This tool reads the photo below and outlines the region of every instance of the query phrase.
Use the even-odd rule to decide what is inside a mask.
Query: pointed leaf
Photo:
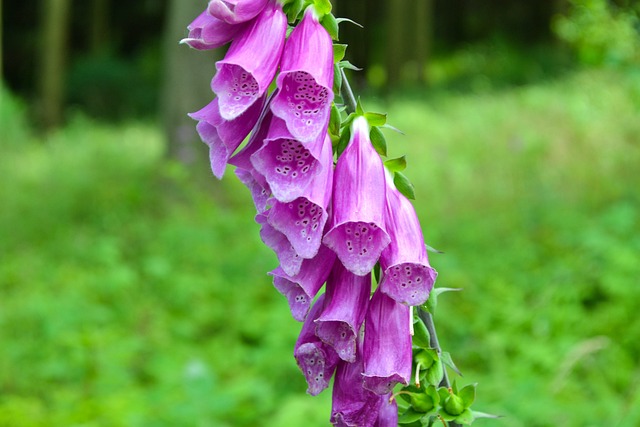
[[[330,134],[335,136],[339,135],[340,131],[341,120],[341,116],[340,112],[334,102],[331,107],[330,115],[330,119],[328,129]]]
[[[479,418],[488,418],[495,419],[502,418],[502,416],[500,415],[491,414],[478,411],[471,411],[473,415],[476,419]]]
[[[472,424],[475,419],[473,412],[469,409],[467,408],[459,415],[455,418],[455,422],[459,424],[465,425],[469,425]]]
[[[339,26],[337,21],[333,14],[328,13],[321,19],[320,23],[327,31],[333,40],[339,40]]]
[[[426,376],[426,379],[429,384],[436,386],[438,386],[442,380],[444,375],[444,371],[442,361],[438,358],[429,369]]]
[[[398,424],[408,424],[412,423],[421,419],[425,414],[412,410],[414,409],[409,408],[405,413],[399,416],[398,420]]]
[[[336,63],[341,61],[344,57],[346,52],[347,46],[346,44],[334,44],[333,46],[334,58],[334,62]],[[329,16],[331,15],[326,15]]]
[[[348,69],[356,71],[360,71],[363,69],[354,65],[348,61],[344,60],[338,63],[339,67],[343,68],[344,69]]]
[[[284,6],[283,10],[287,17],[289,23],[293,24],[297,19],[301,12],[304,6],[304,0],[292,0]]]
[[[334,68],[334,76],[333,89],[334,93],[339,94],[340,94],[341,89],[342,85],[342,74],[340,71],[339,65],[335,63]]]
[[[402,156],[402,157],[391,159],[385,161],[384,164],[387,169],[392,172],[400,172],[406,169],[407,164],[406,161],[406,156]]]
[[[430,336],[425,324],[422,320],[418,318],[414,323],[414,331],[413,340],[412,344],[421,348],[426,349],[430,347]]]
[[[463,376],[460,371],[454,363],[449,352],[442,352],[440,356],[442,359],[443,363],[454,371],[454,372],[460,376]]]
[[[320,15],[326,15],[331,13],[332,7],[330,0],[314,0],[314,4],[316,12]]]
[[[444,252],[434,248],[429,245],[425,243],[426,250],[433,253],[444,254]]]
[[[387,116],[387,115],[382,113],[366,112],[364,115],[368,122],[370,126],[382,126],[386,124]]]
[[[413,200],[415,199],[415,194],[413,186],[406,176],[400,172],[394,172],[394,183],[397,189],[406,197]]]
[[[342,132],[340,139],[338,143],[337,152],[337,156],[339,157],[346,148],[349,142],[350,138],[350,132],[349,128],[345,128]]]
[[[476,392],[476,388],[477,384],[471,384],[466,386],[459,391],[458,395],[462,400],[464,404],[465,408],[469,408],[475,400]]]
[[[337,18],[336,20],[338,24],[341,24],[343,22],[348,22],[357,26],[361,28],[365,28],[362,25],[350,19],[346,18]]]
[[[393,126],[387,123],[386,123],[381,127],[384,128],[389,129],[394,131],[402,135],[405,135],[404,132]]]
[[[361,99],[358,97],[357,101],[355,114],[359,116],[363,116],[365,114],[361,103]]]
[[[372,127],[370,131],[370,136],[371,142],[376,152],[382,156],[387,156],[387,147],[386,140],[384,136],[378,127]]]
[[[444,287],[440,288],[434,288],[431,292],[427,301],[423,306],[423,307],[432,314],[434,314],[437,307],[438,297],[441,294],[447,292],[452,292],[461,291],[461,288],[449,288]]]

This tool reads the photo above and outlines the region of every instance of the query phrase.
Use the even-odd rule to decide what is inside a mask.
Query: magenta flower
[[[211,83],[212,90],[216,93],[219,99],[221,116],[227,120],[231,120],[239,116],[245,111],[261,96],[266,92],[276,72],[284,44],[287,25],[287,21],[279,3],[272,3],[265,7],[255,20],[250,23],[233,41],[224,59],[216,63],[217,73]]]
[[[371,275],[357,276],[345,269],[341,262],[336,262],[327,281],[325,305],[321,314],[316,321],[316,334],[320,339],[334,348],[341,359],[350,362],[354,362],[356,358],[356,341],[366,313],[371,291]]]
[[[269,223],[276,229],[286,235],[294,249],[300,256],[307,259],[315,256],[319,249],[328,215],[327,209],[331,200],[333,181],[333,158],[331,140],[326,135],[319,161],[322,168],[319,174],[312,179],[310,184],[303,193],[303,195],[288,203],[273,201],[273,205],[269,215]],[[294,157],[295,152],[289,156]]]
[[[235,151],[257,122],[264,105],[265,97],[262,97],[259,101],[254,103],[245,113],[233,120],[226,120],[221,117],[219,107],[218,98],[216,98],[210,103],[199,111],[189,114],[193,119],[198,120],[198,124],[196,128],[202,140],[209,146],[211,167],[214,175],[220,180],[223,175],[230,156]]]
[[[330,273],[336,258],[335,254],[325,246],[321,246],[315,258],[303,260],[299,272],[295,275],[288,275],[280,266],[268,274],[274,277],[273,283],[275,288],[286,297],[293,317],[298,321],[305,321],[311,302],[327,279]]]
[[[363,349],[364,371],[364,388],[372,391],[377,394],[382,395],[389,393],[397,383],[408,384],[411,375],[412,365],[412,344],[410,332],[410,311],[408,306],[399,303],[384,294],[378,288],[371,299],[365,322],[365,328]]]
[[[391,176],[387,175],[385,223],[387,231],[391,237],[391,242],[383,251],[380,258],[381,269],[384,273],[380,285],[381,291],[401,303],[413,306],[425,303],[437,277],[437,272],[430,266],[419,221],[411,202],[395,188]]]
[[[395,399],[391,400],[391,392],[387,395],[381,396],[382,401],[380,409],[378,414],[378,418],[375,423],[373,427],[398,427],[398,408],[397,403]]]
[[[255,218],[256,222],[261,225],[260,236],[263,242],[274,251],[279,261],[281,268],[288,276],[294,276],[300,272],[303,259],[297,254],[284,234],[274,229],[267,221],[268,211],[264,213],[258,213]]]
[[[305,145],[293,138],[289,132],[284,121],[274,116],[267,137],[264,141],[264,145],[251,156],[251,161],[256,170],[264,176],[269,184],[275,198],[281,202],[290,202],[303,195],[313,179],[324,166],[320,161],[323,148],[327,143],[326,134],[322,135],[314,141]]]
[[[280,90],[271,107],[275,115],[284,120],[291,134],[298,140],[305,143],[315,140],[326,131],[329,117],[331,104],[334,96],[332,91],[334,67],[333,60],[333,47],[331,37],[318,21],[311,6],[306,11],[304,17],[291,33],[286,43],[282,57],[280,74],[277,79],[277,85]]]
[[[181,40],[181,43],[186,43],[191,47],[200,50],[207,50],[220,47],[231,41],[240,30],[244,28],[244,25],[233,25],[212,16],[204,11],[187,27],[189,31],[187,38]]]
[[[383,216],[385,199],[384,171],[382,161],[371,145],[368,125],[364,117],[357,117],[353,123],[351,141],[338,160],[334,175],[333,208],[332,227],[323,239],[323,243],[335,251],[338,257],[348,270],[358,275],[364,275],[370,272],[378,260],[381,252],[389,244],[390,239],[384,228]]]
[[[210,0],[207,10],[209,14],[230,24],[236,24],[248,21],[258,15],[265,7],[269,0]]]
[[[356,356],[356,360],[352,363],[340,361],[336,369],[332,398],[332,404],[331,423],[337,427],[369,427],[373,426],[377,419],[382,402],[381,397],[368,390],[364,389],[362,375],[363,371],[362,342],[360,341],[358,345],[358,350]]]
[[[308,385],[307,393],[314,396],[318,394],[327,387],[330,379],[334,372],[339,359],[333,348],[323,343],[315,336],[314,331],[315,327],[314,320],[323,306],[324,295],[321,295],[313,306],[302,328],[294,349],[294,356],[299,367],[304,375]]]

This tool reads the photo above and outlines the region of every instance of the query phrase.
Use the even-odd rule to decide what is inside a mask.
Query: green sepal
[[[394,183],[397,189],[406,197],[413,200],[415,199],[415,194],[414,187],[405,175],[400,172],[394,172]]]
[[[426,303],[422,307],[432,314],[434,314],[437,307],[438,297],[441,294],[447,292],[454,292],[461,291],[461,288],[450,288],[443,287],[439,288],[433,288],[430,293],[429,297]]]
[[[430,347],[430,335],[423,321],[419,318],[416,319],[418,320],[414,320],[414,334],[412,340],[412,344],[421,348],[426,349]]]
[[[398,424],[410,424],[415,422],[419,420],[426,415],[424,414],[416,411],[411,408],[410,407],[407,411],[398,417]]]
[[[443,412],[455,418],[463,413],[465,409],[464,404],[462,400],[458,395],[454,394],[450,394],[442,403],[442,410],[441,412],[444,417]]]
[[[389,171],[394,172],[400,172],[406,169],[407,164],[406,160],[406,156],[402,156],[397,158],[386,160],[384,163],[384,165]]]
[[[444,367],[440,358],[437,357],[432,365],[428,369],[426,373],[425,380],[430,384],[434,386],[438,386],[442,380],[444,376]]]
[[[337,44],[333,44],[334,64],[339,62],[344,58],[346,51],[348,45],[344,44],[339,44],[335,43]],[[326,15],[329,16],[331,15]]]
[[[383,156],[387,157],[387,148],[386,139],[383,134],[378,127],[372,127],[370,131],[370,139],[373,146],[377,153]]]
[[[289,23],[293,24],[295,22],[305,6],[305,0],[290,0],[284,5],[283,10],[287,17]]]
[[[363,69],[354,65],[348,61],[344,60],[341,61],[337,63],[340,68],[353,70],[356,71],[360,71]]]
[[[330,114],[330,119],[328,128],[329,134],[337,136],[340,134],[341,118],[340,110],[338,108],[335,103],[332,103]]]
[[[457,394],[462,400],[465,408],[469,408],[473,403],[475,401],[477,384],[470,384],[461,389]]]
[[[339,157],[346,148],[349,142],[350,138],[350,130],[349,128],[345,128],[341,133],[337,148],[337,156]]]
[[[346,128],[350,128],[351,123],[352,123],[357,116],[358,115],[354,113],[350,113],[344,121],[342,122],[341,127],[342,129]]]
[[[418,352],[414,357],[415,361],[421,365],[421,369],[428,370],[434,363],[438,358],[438,354],[436,349],[427,348]]]
[[[336,18],[336,23],[337,21],[338,25],[342,23],[343,22],[348,22],[357,26],[361,28],[364,28],[361,24],[357,23],[357,22],[347,18]]]
[[[387,118],[387,114],[370,112],[365,112],[364,116],[367,120],[370,126],[384,126],[386,123]]]
[[[475,418],[472,411],[468,408],[466,408],[463,412],[454,419],[455,422],[459,424],[466,425],[471,425],[475,419]]]
[[[313,0],[314,8],[318,15],[323,17],[331,13],[332,7],[330,0]]]
[[[342,83],[342,74],[340,70],[340,68],[338,64],[334,64],[334,74],[333,89],[334,93],[338,94],[339,95],[341,91]]]
[[[440,356],[442,360],[443,363],[454,371],[457,375],[462,376],[463,376],[459,369],[457,367],[454,363],[449,352],[442,352]]]
[[[339,40],[339,27],[338,22],[335,17],[331,13],[327,13],[320,21],[321,25],[325,28],[333,40]]]
[[[378,283],[380,282],[380,264],[378,263],[376,263],[373,270],[374,276],[377,284]]]
[[[356,105],[356,109],[355,114],[358,116],[363,116],[365,113],[363,108],[361,102],[360,98],[358,97]]]

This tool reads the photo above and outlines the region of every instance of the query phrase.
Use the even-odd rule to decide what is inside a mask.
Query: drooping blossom
[[[354,362],[356,358],[356,341],[366,313],[371,291],[371,275],[357,276],[346,269],[340,262],[336,262],[327,281],[325,304],[321,314],[316,321],[316,333],[318,337],[334,348],[342,360],[349,362]]]
[[[299,272],[295,275],[288,275],[280,266],[268,274],[274,277],[273,282],[274,286],[280,293],[286,297],[293,317],[300,322],[305,320],[310,307],[311,302],[327,279],[330,273],[336,258],[335,254],[325,246],[321,246],[315,258],[303,260]]]
[[[323,243],[335,251],[338,257],[348,270],[358,275],[364,275],[370,272],[378,260],[381,252],[389,244],[390,239],[384,228],[385,181],[382,161],[372,146],[369,137],[369,127],[364,117],[358,117],[353,121],[351,139],[347,147],[339,158],[335,169],[334,178],[332,228],[324,237]]]
[[[261,239],[267,246],[273,250],[277,257],[281,267],[287,275],[294,276],[300,272],[303,259],[295,251],[285,235],[272,227],[268,222],[268,211],[262,213],[258,213],[255,218],[256,222],[261,225],[260,234]]]
[[[233,120],[227,120],[221,117],[219,107],[218,98],[213,99],[213,101],[199,111],[189,114],[193,119],[198,120],[198,124],[196,128],[201,138],[209,147],[210,161],[213,174],[220,180],[223,175],[230,156],[235,151],[257,122],[264,105],[265,97],[263,96],[241,115]]]
[[[382,401],[380,409],[378,415],[378,417],[373,427],[398,427],[398,408],[397,403],[395,399],[391,399],[391,392],[387,395],[381,396]]]
[[[389,393],[397,383],[408,384],[411,375],[412,365],[412,342],[410,332],[410,311],[408,306],[399,303],[381,292],[379,287],[371,298],[365,321],[365,326],[363,350],[364,370],[364,387],[377,394],[382,395]]]
[[[290,202],[303,195],[315,176],[326,166],[321,163],[321,154],[327,140],[326,135],[321,135],[314,141],[305,145],[294,138],[289,132],[284,121],[274,116],[268,134],[264,141],[264,145],[251,156],[251,161],[256,170],[262,174],[269,184],[275,198],[281,202]]]
[[[331,105],[334,95],[332,90],[334,73],[333,54],[333,47],[331,37],[318,21],[311,6],[306,11],[304,17],[291,33],[286,43],[281,62],[281,70],[277,80],[277,85],[280,90],[271,107],[275,115],[284,120],[291,134],[299,141],[307,143],[315,140],[326,131]]]
[[[332,398],[331,423],[337,427],[372,427],[378,418],[379,411],[382,404],[381,396],[363,388],[363,355],[362,340],[359,339],[355,362],[350,363],[341,360],[336,369]]]
[[[269,0],[210,0],[208,6],[207,10],[210,15],[213,16],[230,24],[236,24],[248,21],[260,13],[265,7]]]
[[[273,205],[268,218],[270,224],[279,231],[285,234],[296,252],[302,257],[307,259],[315,256],[320,248],[325,225],[327,221],[329,204],[331,200],[333,181],[333,156],[330,138],[326,135],[319,161],[321,169],[318,175],[314,177],[301,196],[289,202],[272,201]],[[291,153],[292,158],[295,153]]]
[[[205,10],[191,23],[187,27],[189,31],[188,36],[180,41],[186,43],[191,47],[200,50],[206,50],[218,48],[232,41],[236,34],[246,26],[242,24],[231,24],[210,15]]]
[[[286,34],[287,22],[286,18],[279,3],[275,2],[267,5],[257,17],[246,26],[234,39],[224,59],[216,63],[217,72],[211,83],[212,90],[218,95],[221,116],[227,120],[231,120],[239,116],[251,106],[256,100],[266,92],[276,72],[280,59]]]
[[[401,303],[413,306],[423,304],[427,299],[437,277],[437,272],[430,266],[419,221],[411,202],[396,189],[391,176],[387,173],[386,180],[387,185],[386,194],[385,227],[391,238],[391,242],[383,251],[380,258],[381,269],[384,273],[380,285],[381,291]]]
[[[330,379],[334,372],[339,359],[333,348],[323,343],[314,333],[315,326],[314,321],[324,304],[324,293],[318,299],[313,306],[302,328],[294,349],[294,356],[299,367],[303,373],[308,385],[307,393],[314,396],[318,394],[327,387]]]

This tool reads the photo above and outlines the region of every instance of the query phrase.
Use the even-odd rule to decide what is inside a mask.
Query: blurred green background
[[[212,99],[208,84],[219,52],[195,52],[176,44],[206,1],[4,0],[2,7],[2,81],[0,99],[0,426],[327,426],[331,392],[310,398],[291,353],[300,325],[291,318],[285,299],[274,290],[266,273],[277,266],[276,258],[260,241],[250,196],[229,170],[221,183],[210,175],[206,151],[185,115]],[[437,285],[465,289],[441,297],[436,318],[440,340],[464,374],[459,384],[479,382],[476,409],[505,416],[498,420],[479,420],[478,426],[640,426],[640,90],[639,2],[635,1],[576,0],[518,1],[423,0],[390,2],[340,0],[335,13],[364,23],[364,30],[344,25],[341,38],[350,45],[347,58],[366,70],[350,75],[367,109],[389,112],[389,121],[407,135],[387,134],[392,156],[407,154],[410,163],[406,173],[416,186],[416,205],[428,244],[445,252],[430,257],[439,274]]]

